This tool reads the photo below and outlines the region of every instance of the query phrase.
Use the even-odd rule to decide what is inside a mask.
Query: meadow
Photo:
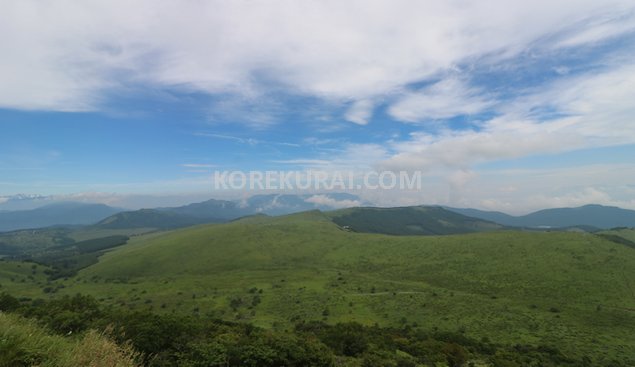
[[[473,339],[506,344],[549,345],[577,358],[587,356],[600,366],[614,360],[634,364],[635,342],[632,337],[635,323],[635,249],[588,233],[503,231],[443,236],[395,236],[352,232],[342,228],[321,212],[314,211],[279,217],[251,217],[225,224],[205,225],[132,237],[126,245],[115,248],[100,257],[98,262],[65,279],[50,280],[44,272],[45,266],[0,261],[0,290],[28,299],[53,298],[80,293],[90,295],[115,308],[209,317],[248,323],[274,330],[287,330],[299,322],[322,321],[330,324],[353,321],[362,324],[459,333]]]

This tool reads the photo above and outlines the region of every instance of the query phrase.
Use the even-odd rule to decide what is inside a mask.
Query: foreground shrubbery
[[[103,367],[125,367],[138,366],[138,355],[129,344],[118,345],[104,334],[91,330],[78,337],[64,337],[52,334],[31,320],[25,319],[17,315],[0,313],[0,366],[5,367],[39,366],[46,367],[75,367],[80,366]]]
[[[592,366],[591,359],[576,360],[566,357],[555,348],[523,345],[503,346],[471,339],[459,333],[430,333],[407,327],[401,329],[370,327],[354,323],[331,325],[320,322],[301,322],[292,330],[285,332],[268,331],[246,324],[232,323],[200,317],[140,312],[125,312],[104,308],[93,297],[79,295],[47,301],[38,300],[23,303],[4,293],[0,297],[0,310],[15,313],[35,320],[59,336],[52,336],[29,321],[13,316],[2,315],[3,331],[0,352],[0,366],[131,366],[135,360],[146,366],[251,366],[256,367],[303,366],[392,366],[396,367],[445,365],[450,366],[488,365],[499,367],[530,366]],[[89,330],[109,330],[115,342],[97,332]],[[616,362],[612,366],[622,366]]]

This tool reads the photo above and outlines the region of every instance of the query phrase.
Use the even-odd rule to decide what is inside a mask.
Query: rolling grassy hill
[[[615,235],[623,238],[629,241],[634,242],[635,242],[635,229],[633,228],[616,228],[614,229],[600,232],[602,234]]]
[[[456,234],[500,230],[503,226],[495,223],[462,215],[440,207],[424,206],[417,207],[379,208],[352,208],[329,212],[328,215],[336,224],[356,232],[375,233],[398,235],[439,235]]]
[[[302,320],[350,321],[393,326],[415,325],[428,330],[460,331],[473,338],[488,338],[497,342],[554,346],[571,355],[588,355],[600,365],[612,359],[635,362],[635,341],[631,338],[635,325],[635,250],[590,234],[556,232],[542,233],[507,231],[445,236],[394,236],[348,232],[332,222],[327,214],[314,211],[282,217],[256,216],[225,224],[200,226],[132,238],[129,243],[104,254],[98,263],[83,269],[77,276],[47,284],[37,269],[33,280],[27,279],[31,269],[13,268],[0,273],[0,282],[6,290],[31,298],[86,293],[119,307],[191,314],[204,314],[224,319],[252,322],[260,326],[284,329]],[[44,286],[54,287],[58,293],[42,294]],[[0,269],[10,266],[8,262],[0,262]]]
[[[615,229],[604,231],[598,232],[597,235],[601,237],[609,240],[635,249],[635,229],[627,228],[615,228]]]
[[[135,211],[130,211],[118,213],[102,220],[93,227],[104,229],[121,229],[144,228],[171,229],[190,226],[206,222],[205,220],[198,218],[174,212],[155,209],[143,209]]]
[[[81,227],[53,227],[5,232],[0,233],[0,256],[7,255],[11,256],[24,255],[45,252],[52,248],[68,245],[77,242],[119,235],[133,236],[153,231],[156,229],[142,227],[117,229],[101,228],[90,226],[83,226]]]

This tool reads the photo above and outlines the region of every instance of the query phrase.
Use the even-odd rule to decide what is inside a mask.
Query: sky
[[[285,170],[334,169],[422,171],[424,175],[421,190],[362,190],[354,193],[381,206],[429,204],[497,210],[519,214],[539,209],[596,203],[635,209],[635,2],[590,0],[482,1],[335,0],[205,1],[196,0],[76,1],[9,0],[0,2],[0,201],[14,194],[37,194],[132,206],[133,197],[141,195],[189,200],[252,194],[214,190],[211,177],[214,170]]]

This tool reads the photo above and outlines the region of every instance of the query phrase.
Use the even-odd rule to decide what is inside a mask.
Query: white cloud
[[[300,147],[301,145],[296,143],[284,142],[273,141],[263,140],[251,138],[244,138],[231,135],[213,133],[203,132],[198,132],[194,134],[195,136],[234,141],[238,143],[250,145],[252,146],[257,145],[273,145],[293,147]]]
[[[600,164],[592,165],[587,164],[579,166],[546,169],[544,168],[536,169],[484,171],[470,183],[471,191],[463,193],[464,206],[471,206],[491,210],[498,210],[515,214],[523,214],[540,209],[562,207],[574,207],[590,204],[600,204],[635,209],[635,202],[632,189],[624,184],[635,180],[635,166],[631,164]],[[513,187],[512,191],[503,189],[507,187]]]
[[[412,133],[407,140],[388,140],[384,152],[386,158],[378,163],[380,169],[399,170],[422,170],[427,172],[421,192],[400,191],[396,192],[364,193],[379,205],[410,205],[422,203],[471,207],[503,211],[519,214],[547,207],[575,206],[593,203],[635,208],[634,189],[622,187],[627,183],[635,182],[635,166],[605,163],[594,166],[579,162],[555,169],[523,170],[482,170],[478,164],[496,161],[507,161],[530,156],[542,156],[545,161],[547,156],[577,150],[631,144],[635,143],[635,104],[635,65],[626,65],[589,74],[567,77],[530,93],[521,93],[521,97],[497,107],[501,115],[481,123],[478,130],[455,131],[447,129],[432,134],[424,131]]]
[[[335,209],[345,208],[352,207],[361,206],[362,202],[358,200],[352,200],[348,199],[338,200],[330,197],[326,195],[314,195],[305,199],[305,202],[311,203],[316,205],[329,207]]]
[[[633,11],[632,1],[622,0],[605,1],[587,0],[512,2],[503,0],[434,2],[409,0],[304,2],[280,0],[262,2],[246,1],[142,1],[104,0],[40,2],[35,0],[4,1],[0,6],[0,48],[4,51],[0,63],[0,106],[7,108],[73,111],[100,109],[109,95],[137,82],[161,88],[177,88],[204,93],[247,96],[247,101],[267,95],[270,88],[281,88],[287,92],[338,101],[363,101],[400,92],[407,84],[431,77],[459,63],[487,55],[491,57],[510,57],[530,47],[535,41],[565,30],[573,35],[587,26],[589,17],[603,19],[597,22],[599,29],[564,43],[594,42],[608,35],[619,35],[632,29],[634,18],[612,19],[611,14]],[[252,110],[247,123],[271,124],[270,111]],[[354,122],[368,121],[366,109],[361,108],[351,115]],[[431,112],[445,111],[434,107]]]
[[[392,147],[396,154],[382,162],[382,166],[391,169],[428,169],[436,167],[467,168],[476,163],[516,158],[539,154],[564,152],[579,149],[635,143],[635,126],[633,119],[635,112],[635,65],[628,65],[616,69],[582,77],[573,77],[553,84],[528,96],[523,96],[501,108],[502,115],[482,123],[480,130],[457,131],[445,130],[433,135],[425,132],[413,133],[408,141],[394,142]],[[544,120],[544,110],[558,113],[561,117]]]
[[[475,114],[492,105],[492,100],[488,99],[483,96],[483,91],[471,88],[460,80],[450,78],[441,81],[433,85],[415,92],[408,92],[403,94],[395,103],[390,106],[389,111],[390,115],[398,120],[409,122],[414,122],[423,121],[431,119],[440,119],[449,118],[458,115],[464,115]]]
[[[364,100],[355,101],[345,114],[345,119],[356,124],[361,125],[367,125],[368,121],[372,115],[374,107],[372,101],[364,99]]]
[[[481,123],[479,130],[454,131],[447,129],[432,134],[422,131],[411,134],[407,140],[387,140],[386,144],[350,144],[340,151],[334,152],[308,166],[319,169],[356,169],[421,170],[427,173],[422,191],[366,192],[361,196],[381,205],[411,205],[423,203],[485,208],[516,213],[548,207],[595,203],[633,208],[635,204],[632,198],[635,193],[619,186],[635,181],[635,167],[606,164],[595,166],[581,166],[582,162],[556,169],[499,171],[495,170],[483,171],[478,164],[539,155],[543,157],[571,151],[635,143],[635,104],[635,64],[579,76],[571,76],[529,93],[522,93],[518,99],[498,107],[502,115]],[[544,113],[553,115],[546,119]],[[607,193],[603,197],[598,192]]]
[[[571,47],[585,44],[596,43],[609,38],[635,31],[635,13],[626,9],[618,9],[617,11],[596,17],[591,17],[580,22],[583,26],[578,25],[574,25],[569,32],[565,32],[566,36],[564,37],[555,44],[555,47]]]
[[[334,151],[329,151],[322,159],[306,162],[305,168],[310,169],[328,171],[338,171],[359,172],[374,169],[377,163],[386,159],[389,155],[386,148],[377,144],[348,144],[341,149]]]
[[[377,205],[389,207],[427,204],[501,211],[511,214],[520,215],[545,208],[574,207],[590,204],[600,204],[635,209],[635,186],[627,184],[635,181],[635,164],[584,164],[579,166],[569,167],[525,169],[505,169],[487,170],[475,168],[471,171],[436,170],[424,176],[422,190],[363,190],[356,192],[358,196]]]

